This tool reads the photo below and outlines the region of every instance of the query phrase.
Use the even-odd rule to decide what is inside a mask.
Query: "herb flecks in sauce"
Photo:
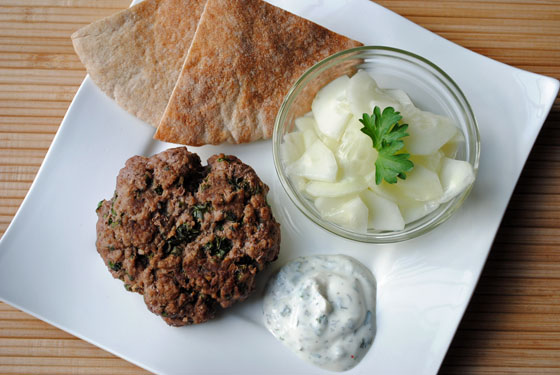
[[[343,255],[300,257],[284,266],[271,281],[267,290],[264,302],[265,325],[277,338],[283,342],[302,358],[322,368],[337,371],[347,370],[355,366],[364,356],[371,346],[375,333],[375,321],[372,317],[375,312],[376,281],[370,271],[354,259]]]

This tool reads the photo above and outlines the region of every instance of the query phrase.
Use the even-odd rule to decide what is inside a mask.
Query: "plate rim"
[[[25,196],[22,202],[18,208],[6,230],[0,239],[0,263],[2,250],[14,231],[20,220],[21,212],[26,209],[29,201],[29,197],[33,195],[41,181],[46,167],[45,166],[51,163],[53,149],[58,148],[60,136],[69,125],[68,117],[75,107],[76,99],[80,96],[88,82],[92,84],[91,80],[87,74],[75,94],[46,153],[34,179]],[[56,322],[38,313],[36,313],[17,303],[12,303],[0,294],[0,300],[30,315],[102,349],[152,372],[157,373],[156,369],[111,349],[103,344],[84,336],[72,329],[65,327],[63,323]],[[556,94],[551,96],[551,100],[549,100],[545,116],[537,127],[537,136],[541,130],[552,107],[557,96],[560,83],[557,79],[518,68],[514,67],[467,49],[448,40],[441,38],[446,41],[454,44],[466,50],[467,52],[483,58],[493,63],[500,63],[504,68],[517,70],[525,74],[529,74],[534,76],[532,78],[544,79],[551,85]],[[473,284],[472,290],[469,294],[468,300],[463,307],[445,351],[443,355],[444,358],[456,333],[459,325],[473,296],[492,248],[492,243],[486,252],[481,268],[476,276],[476,280]],[[511,199],[511,193],[508,202],[500,216],[502,219]],[[521,165],[521,172],[525,167],[529,153]],[[396,15],[411,23],[416,24],[409,20],[393,12]],[[514,188],[517,185],[520,175],[515,179]],[[387,9],[378,4],[373,4],[385,10]],[[491,235],[494,240],[497,230]],[[438,35],[428,30],[425,30],[433,35]],[[442,365],[443,361],[440,361],[438,368]],[[534,140],[530,145],[534,145]]]

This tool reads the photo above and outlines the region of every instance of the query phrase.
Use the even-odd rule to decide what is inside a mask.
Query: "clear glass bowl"
[[[434,211],[426,216],[408,224],[401,231],[371,231],[360,233],[349,230],[321,218],[312,201],[304,197],[296,188],[286,173],[283,161],[281,144],[285,134],[293,130],[295,119],[310,111],[312,98],[317,91],[335,78],[345,74],[352,76],[359,68],[368,71],[382,88],[402,89],[410,96],[415,105],[421,109],[452,118],[464,133],[465,139],[464,147],[458,151],[457,159],[468,161],[474,168],[475,176],[478,168],[480,147],[478,127],[472,110],[465,96],[455,82],[441,69],[423,57],[398,49],[380,46],[364,46],[340,52],[327,58],[310,68],[293,86],[284,100],[277,115],[273,135],[273,157],[277,174],[285,191],[300,211],[317,224],[330,232],[352,240],[374,243],[386,243],[402,241],[413,238],[429,231],[445,221],[458,209],[468,196],[472,185],[455,198],[441,205]]]

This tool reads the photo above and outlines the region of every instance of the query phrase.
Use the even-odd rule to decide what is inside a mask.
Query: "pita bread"
[[[98,87],[127,111],[154,126],[158,125],[172,92],[205,5],[206,0],[146,0],[138,5],[93,23],[79,30],[71,36],[76,51],[91,77]]]
[[[190,145],[219,144],[223,142],[243,143],[271,137],[275,117],[283,99],[289,89],[306,69],[335,52],[360,45],[356,42],[260,0],[208,0],[176,86],[154,138],[170,142]]]

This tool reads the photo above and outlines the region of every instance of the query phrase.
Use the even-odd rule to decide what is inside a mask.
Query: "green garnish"
[[[242,177],[233,177],[227,179],[228,183],[233,187],[235,191],[243,189],[247,183],[245,181]]]
[[[171,254],[176,256],[180,256],[183,250],[178,245],[189,243],[195,239],[200,233],[200,227],[198,224],[193,227],[185,223],[177,227],[175,235],[167,240],[164,246],[163,251],[165,255]]]
[[[202,222],[204,218],[204,214],[209,211],[210,211],[211,207],[211,203],[210,202],[206,202],[193,206],[192,213],[193,217],[199,221],[200,222]]]
[[[210,253],[210,255],[215,256],[219,258],[224,258],[227,253],[231,250],[232,244],[231,240],[222,237],[216,236],[213,241],[207,242],[203,247],[204,250]]]
[[[200,233],[200,229],[196,226],[192,227],[190,225],[186,224],[182,224],[177,228],[175,238],[179,243],[182,242],[190,242],[196,238]]]
[[[415,165],[409,160],[410,154],[406,153],[396,153],[404,147],[404,142],[400,139],[409,135],[406,131],[409,125],[397,123],[403,118],[398,111],[397,113],[393,107],[386,107],[382,113],[379,107],[376,105],[371,116],[364,113],[363,118],[358,120],[365,126],[360,130],[373,140],[373,146],[378,152],[378,156],[375,163],[376,169],[375,181],[377,185],[381,184],[383,180],[391,184],[397,183],[397,178],[406,179],[406,172],[410,172]]]
[[[112,217],[109,217],[107,224],[111,226],[111,228],[115,228],[116,226],[121,224],[121,220],[119,219],[113,220]]]
[[[108,263],[109,268],[114,271],[116,272],[120,271],[122,267],[122,263],[120,262],[113,262],[109,260]]]
[[[100,209],[104,201],[105,200],[100,200],[102,201],[99,201],[97,206],[96,211]]]

